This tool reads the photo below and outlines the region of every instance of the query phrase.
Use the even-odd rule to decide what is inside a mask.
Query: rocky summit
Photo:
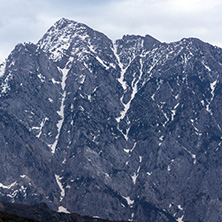
[[[120,39],[113,42],[105,35],[83,24],[66,19],[60,19],[50,28],[37,44],[29,43],[18,44],[0,67],[0,197],[3,201],[29,204],[45,202],[52,210],[67,213],[71,212],[113,220],[123,220],[147,222],[199,222],[222,222],[222,63],[222,49],[211,45],[195,38],[188,38],[172,43],[163,43],[150,36],[125,35]]]

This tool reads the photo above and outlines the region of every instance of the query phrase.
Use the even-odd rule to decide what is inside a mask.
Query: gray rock
[[[168,44],[162,43],[148,35],[142,36],[127,35],[113,43],[109,38],[85,25],[62,18],[52,26],[37,44],[19,44],[9,56],[0,78],[0,125],[2,146],[0,160],[2,168],[0,178],[0,195],[3,200],[27,203],[46,202],[53,210],[76,212],[84,215],[97,216],[114,220],[157,221],[191,221],[221,222],[221,186],[222,182],[221,169],[221,141],[222,135],[221,104],[221,79],[222,49],[212,46],[197,39],[191,38]]]

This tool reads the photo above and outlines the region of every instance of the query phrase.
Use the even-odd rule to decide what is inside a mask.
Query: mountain
[[[62,18],[51,27],[37,44],[29,43],[18,44],[0,68],[0,137],[1,141],[0,170],[0,194],[2,201],[19,202],[30,204],[44,202],[52,209],[61,212],[74,212],[84,215],[97,216],[114,220],[157,221],[187,221],[218,222],[222,221],[222,165],[221,161],[222,121],[221,115],[222,101],[222,49],[211,45],[195,38],[188,38],[172,43],[163,43],[150,36],[126,35],[113,43],[107,36],[83,24]]]

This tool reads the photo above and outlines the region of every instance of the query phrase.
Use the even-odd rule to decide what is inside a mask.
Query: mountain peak
[[[84,39],[82,38],[88,35],[86,33],[88,29],[86,25],[70,20],[63,18],[59,20],[46,32],[46,33],[38,43],[38,46],[46,52],[50,54],[51,54],[51,58],[55,61],[57,61],[61,59],[62,55],[66,51],[68,50],[71,44],[76,37]]]
[[[66,18],[62,18],[58,20],[54,23],[56,24],[60,24],[72,22],[70,23],[77,23],[74,21]]]
[[[49,32],[51,30],[60,30],[67,31],[67,29],[77,30],[80,29],[85,29],[89,28],[88,26],[82,23],[77,22],[69,19],[63,18],[55,22],[53,26],[47,31]]]
[[[61,19],[60,19],[54,23],[55,24],[51,27],[58,29],[62,29],[67,26],[71,24],[75,25],[78,23],[74,21],[69,19],[63,18]]]
[[[101,48],[100,53],[103,47],[107,47],[104,44],[108,45],[108,49],[111,44],[112,44],[110,39],[103,34],[87,26],[87,25],[63,18],[55,23],[46,33],[38,43],[38,46],[45,52],[50,55],[50,59],[57,62],[61,61],[64,56],[74,56],[76,55],[82,57],[82,53],[83,54],[87,52],[93,54],[97,48]]]

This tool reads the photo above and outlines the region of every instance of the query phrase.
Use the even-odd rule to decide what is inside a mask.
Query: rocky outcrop
[[[73,213],[69,214],[63,213],[59,213],[49,209],[47,205],[42,203],[38,204],[29,205],[25,204],[9,203],[0,202],[0,220],[7,222],[11,221],[15,222],[19,221],[28,222],[33,222],[37,221],[42,222],[91,222],[112,222],[108,220],[104,220],[97,217],[81,216],[78,214]],[[33,219],[28,219],[31,218]]]

